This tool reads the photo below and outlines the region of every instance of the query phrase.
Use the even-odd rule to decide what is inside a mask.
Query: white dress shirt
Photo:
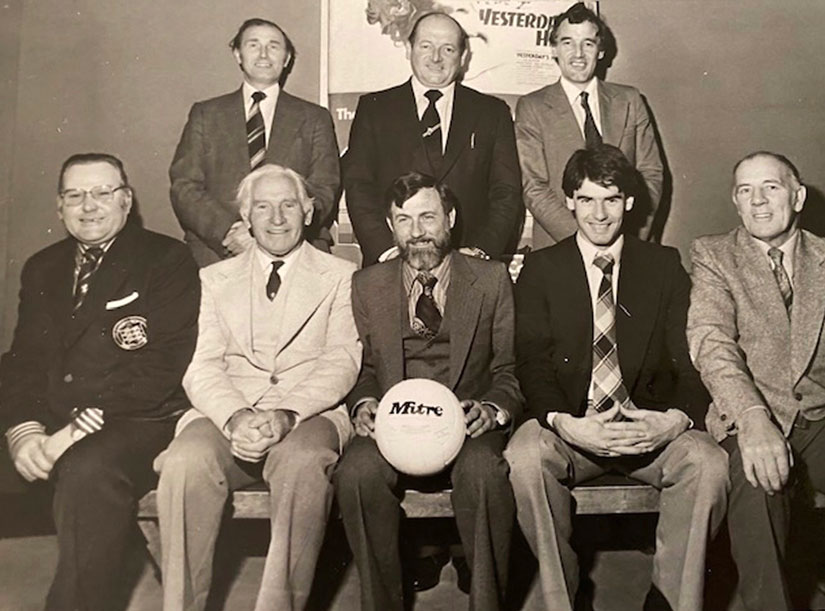
[[[411,79],[414,97],[419,121],[429,105],[429,101],[424,94],[431,89],[438,89],[443,95],[436,101],[435,106],[440,116],[442,139],[442,153],[446,150],[446,146],[448,138],[455,92],[455,81],[442,88],[431,88],[425,87],[414,75]]]

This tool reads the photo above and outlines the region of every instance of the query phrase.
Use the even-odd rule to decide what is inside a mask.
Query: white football
[[[389,389],[380,402],[375,419],[375,436],[378,447],[385,459],[396,469],[406,474],[418,476],[430,475],[443,470],[455,459],[463,444],[466,432],[464,414],[458,399],[450,389],[439,383],[429,379],[415,378],[401,381]]]

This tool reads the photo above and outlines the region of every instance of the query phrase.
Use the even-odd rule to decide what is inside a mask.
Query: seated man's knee
[[[467,438],[453,466],[451,478],[454,486],[470,485],[474,486],[498,479],[507,479],[509,471],[508,465],[499,448],[488,443],[484,443],[480,438],[475,439]]]
[[[160,472],[160,488],[169,485],[191,485],[196,482],[201,482],[205,479],[224,479],[223,471],[219,457],[220,449],[211,440],[212,435],[209,428],[214,429],[214,424],[205,419],[191,422],[158,458],[155,463]]]
[[[353,492],[362,488],[387,479],[387,466],[374,441],[363,437],[356,437],[345,450],[335,469],[333,477],[336,493],[341,498],[345,497]]]
[[[339,457],[337,452],[329,448],[318,445],[310,445],[294,444],[290,446],[276,444],[268,453],[263,470],[263,479],[272,486],[274,479],[282,484],[289,482],[299,485],[303,479],[314,484],[317,475],[321,475],[330,479]]]
[[[537,421],[531,419],[516,430],[504,451],[503,455],[509,466],[510,471],[509,476],[514,485],[521,483],[532,486],[537,477],[541,476],[541,460],[539,442],[541,428]]]
[[[677,438],[687,445],[685,460],[699,475],[701,479],[711,485],[727,487],[729,466],[728,456],[724,449],[715,442],[707,433],[699,431],[687,431]]]

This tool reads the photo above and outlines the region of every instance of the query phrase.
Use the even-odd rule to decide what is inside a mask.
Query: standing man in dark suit
[[[255,17],[244,22],[229,44],[243,74],[243,84],[237,91],[193,104],[170,168],[172,205],[197,262],[201,266],[241,253],[255,243],[240,219],[236,194],[239,183],[249,172],[264,164],[276,164],[293,169],[305,177],[315,208],[313,223],[306,236],[314,246],[329,252],[332,241],[329,230],[337,212],[340,184],[338,149],[331,117],[326,109],[288,94],[282,88],[295,59],[295,48],[286,33],[276,23]]]
[[[362,609],[373,611],[400,611],[403,607],[399,533],[402,512],[398,495],[411,480],[405,479],[381,456],[374,439],[374,418],[380,398],[396,383],[407,378],[429,378],[446,385],[463,401],[468,436],[452,468],[441,475],[446,488],[452,482],[452,499],[458,529],[471,571],[470,608],[478,611],[500,609],[505,596],[511,533],[514,525],[514,503],[502,454],[511,422],[521,413],[522,399],[514,373],[512,287],[504,265],[463,255],[450,247],[450,227],[455,216],[455,199],[447,187],[431,178],[414,172],[398,177],[387,192],[385,207],[401,257],[356,272],[353,278],[353,313],[364,350],[362,370],[348,400],[357,436],[346,450],[334,476],[336,494],[360,576]]]
[[[151,461],[171,441],[177,417],[189,406],[180,383],[195,347],[199,297],[198,270],[187,248],[181,242],[143,229],[128,220],[133,197],[122,162],[109,154],[81,154],[70,157],[61,168],[57,206],[69,237],[35,254],[26,262],[22,274],[18,322],[11,349],[0,361],[0,429],[6,432],[10,454],[18,472],[27,480],[48,479],[54,486],[53,506],[59,553],[57,571],[46,601],[47,610],[83,609],[105,611],[113,609],[135,519],[136,501],[156,483]]]
[[[555,18],[550,37],[552,53],[562,73],[559,81],[523,96],[517,104],[515,128],[523,181],[525,204],[534,217],[533,240],[534,249],[554,244],[576,232],[578,225],[565,206],[565,195],[560,189],[562,172],[572,153],[578,149],[603,142],[619,147],[643,178],[647,188],[640,189],[637,206],[645,204],[638,234],[648,240],[654,214],[662,193],[663,163],[647,108],[638,90],[632,87],[601,81],[596,75],[598,63],[605,58],[607,28],[602,20],[582,3],[577,3]]]
[[[396,254],[392,233],[387,226],[383,194],[397,176],[410,171],[432,175],[450,187],[458,199],[456,225],[452,232],[453,246],[465,254],[498,258],[516,245],[523,220],[520,174],[510,111],[503,101],[465,87],[458,82],[469,53],[466,31],[451,17],[441,13],[430,13],[419,18],[412,30],[406,47],[413,73],[411,79],[397,87],[361,96],[352,126],[348,150],[342,163],[348,211],[367,266]]]
[[[807,194],[795,165],[783,155],[762,151],[745,156],[734,168],[732,198],[743,225],[725,234],[698,238],[692,245],[693,285],[687,331],[692,355],[713,400],[708,416],[708,429],[730,455],[731,500],[727,519],[733,557],[738,569],[739,591],[747,611],[772,611],[796,608],[789,596],[786,569],[786,549],[791,519],[791,497],[815,490],[825,493],[825,340],[825,240],[797,227]]]
[[[564,171],[563,190],[578,227],[575,236],[528,256],[516,288],[517,370],[531,419],[518,429],[506,451],[517,505],[519,524],[539,562],[543,609],[570,611],[578,587],[578,565],[571,544],[571,487],[614,470],[662,490],[652,584],[645,609],[702,610],[706,544],[723,519],[726,497],[727,463],[725,454],[705,432],[690,429],[702,427],[709,399],[689,358],[685,333],[690,283],[675,250],[622,234],[624,215],[632,208],[638,188],[634,169],[618,148],[606,145],[574,152]]]

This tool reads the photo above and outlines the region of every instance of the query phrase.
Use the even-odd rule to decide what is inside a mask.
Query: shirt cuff
[[[26,437],[32,434],[45,434],[47,428],[43,424],[37,421],[26,421],[8,429],[5,434],[10,454],[14,457],[17,448],[24,439]]]
[[[555,432],[556,430],[554,424],[555,417],[560,413],[556,411],[548,411],[545,416],[545,420],[547,427]]]
[[[378,402],[378,399],[368,396],[360,399],[354,404],[350,411],[350,419],[354,418],[356,412],[359,406],[368,401],[374,401]]]
[[[743,410],[737,415],[736,420],[739,420],[747,413],[754,410],[764,410],[770,419],[771,415],[771,412],[766,406],[762,405],[753,405]]]

